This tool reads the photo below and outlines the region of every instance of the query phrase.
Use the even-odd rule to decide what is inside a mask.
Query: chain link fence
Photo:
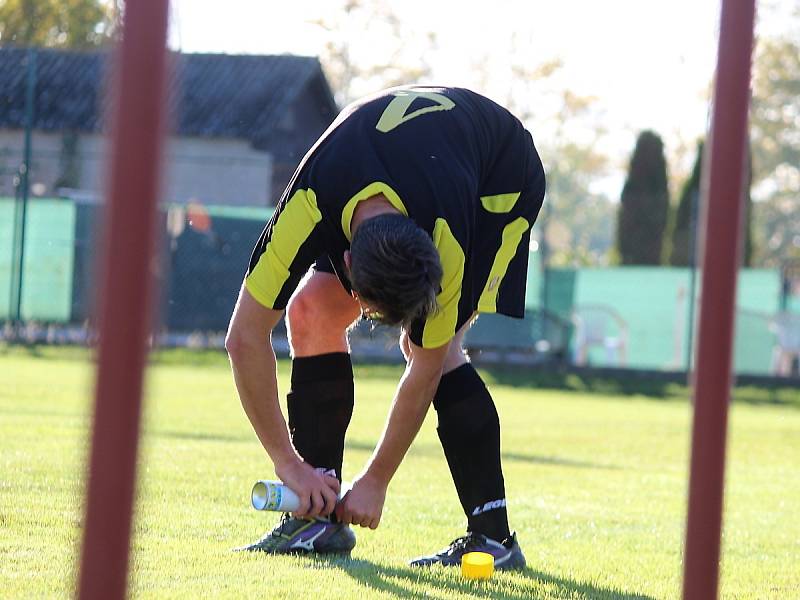
[[[550,268],[543,271],[535,251],[530,256],[526,318],[522,322],[493,315],[482,315],[467,336],[467,345],[473,356],[506,362],[555,362],[587,367],[617,367],[681,372],[691,366],[693,309],[691,300],[692,280],[699,275],[688,268],[639,267]],[[103,212],[102,205],[68,198],[29,198],[23,252],[14,244],[19,242],[20,201],[0,197],[0,319],[4,321],[3,336],[31,342],[86,343],[91,341],[93,305],[97,287],[96,264],[100,251],[98,234]],[[221,348],[226,328],[255,242],[272,211],[263,209],[177,204],[162,207],[157,220],[162,237],[160,258],[152,269],[159,282],[157,344]],[[800,300],[800,282],[795,264],[788,261],[785,269],[743,269],[739,276],[735,364],[738,373],[769,375],[796,375]],[[379,356],[398,356],[392,332],[363,325],[356,329],[355,341]]]
[[[30,64],[17,54],[8,100],[0,109],[0,334],[6,340],[59,343],[91,343],[97,282],[96,265],[103,252],[98,234],[103,216],[102,188],[107,145],[96,122],[84,127],[66,118],[98,113],[45,80],[73,67],[81,78],[101,72],[95,57],[86,64],[51,53],[39,60],[38,78],[31,85]],[[290,65],[270,64],[272,69],[287,68],[286,81],[296,81],[300,67],[309,69],[309,88],[297,87],[293,100],[275,104],[269,121],[259,114],[231,113],[237,129],[206,116],[198,97],[182,96],[197,121],[205,122],[212,134],[187,134],[186,115],[177,118],[166,159],[166,177],[158,221],[160,252],[152,270],[159,283],[157,321],[153,324],[154,344],[220,348],[253,247],[292,169],[333,115],[306,129],[322,103],[314,64],[290,59]],[[492,315],[480,316],[465,340],[475,358],[512,363],[544,363],[591,368],[621,368],[677,372],[691,369],[700,274],[692,267],[615,266],[613,243],[617,205],[591,196],[564,201],[569,189],[552,177],[548,197],[531,241],[526,316],[522,322]],[[797,375],[800,352],[800,260],[788,256],[775,267],[742,269],[739,280],[735,365],[737,373],[780,376]],[[395,331],[361,324],[352,333],[354,349],[371,356],[399,358]],[[293,137],[305,140],[291,152],[276,149],[260,138],[244,140],[223,135],[225,131],[252,135],[247,126],[266,121],[277,145],[285,148]],[[212,86],[205,92],[224,104],[226,96]],[[195,68],[197,76],[221,66],[204,63]],[[285,330],[281,327],[275,339],[286,349]],[[696,255],[691,235],[682,242]],[[242,71],[246,74],[265,65],[255,63]],[[696,209],[686,220],[695,229]]]

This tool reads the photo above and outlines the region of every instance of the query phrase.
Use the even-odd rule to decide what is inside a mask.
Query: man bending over
[[[546,177],[531,137],[517,118],[490,100],[463,88],[412,87],[387,90],[347,107],[305,156],[255,247],[226,340],[238,392],[246,413],[282,481],[298,494],[303,505],[294,516],[285,514],[276,528],[246,549],[270,552],[349,552],[356,543],[350,524],[376,529],[380,521],[388,486],[419,429],[432,402],[438,417],[438,434],[467,522],[467,532],[443,551],[411,561],[412,565],[459,565],[464,552],[481,550],[494,555],[496,568],[522,568],[526,562],[514,535],[509,531],[500,449],[500,423],[491,395],[462,350],[462,339],[477,312],[523,317],[530,231],[543,201]],[[345,437],[354,406],[354,383],[346,330],[360,317],[402,326],[399,344],[406,361],[378,446],[344,498],[336,505],[341,480]],[[288,427],[279,406],[274,353],[269,336],[285,310],[292,358],[291,389],[287,397]]]

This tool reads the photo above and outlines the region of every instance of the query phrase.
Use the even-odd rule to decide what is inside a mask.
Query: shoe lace
[[[280,538],[284,534],[286,526],[289,524],[292,518],[289,513],[283,513],[277,526],[270,531],[266,532],[255,544],[260,544],[272,538]]]
[[[285,533],[285,529],[290,523],[292,519],[290,513],[283,513],[280,520],[278,525],[268,534],[275,537],[279,537]]]
[[[465,552],[472,548],[480,546],[483,543],[482,536],[473,532],[468,532],[467,534],[455,539],[445,551],[446,553],[451,554],[458,552]]]

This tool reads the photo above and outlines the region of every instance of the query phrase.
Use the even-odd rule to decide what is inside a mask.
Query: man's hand
[[[325,517],[331,514],[336,506],[340,485],[339,481],[335,477],[323,474],[298,458],[296,461],[276,467],[276,473],[282,482],[298,495],[300,502],[300,508],[294,512],[294,516],[311,518],[316,517]]]
[[[340,522],[376,529],[379,525],[385,500],[387,485],[365,473],[354,480],[351,488],[336,508],[336,515]]]

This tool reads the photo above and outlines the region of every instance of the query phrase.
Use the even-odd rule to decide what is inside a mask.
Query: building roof
[[[173,54],[174,74],[170,83],[171,106],[175,107],[172,128],[178,135],[248,139],[256,147],[264,146],[271,133],[303,89],[315,79],[320,82],[321,110],[334,116],[337,109],[317,58],[286,55]],[[88,52],[36,49],[36,73],[34,129],[48,131],[74,130],[94,133],[102,128],[104,110],[99,100],[107,86],[105,76],[110,56],[108,52]],[[25,106],[28,49],[5,47],[0,49],[0,129],[22,129],[25,125]]]

